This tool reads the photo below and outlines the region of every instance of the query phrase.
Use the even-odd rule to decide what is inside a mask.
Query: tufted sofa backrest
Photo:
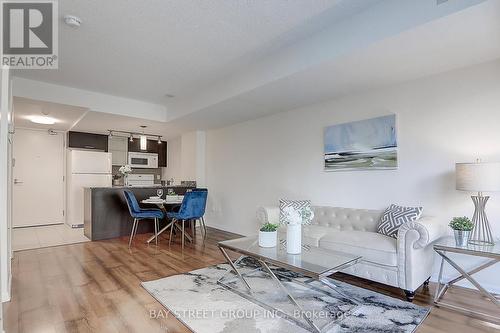
[[[326,227],[330,227],[339,230],[348,230],[361,231],[376,232],[380,217],[383,211],[375,210],[357,209],[336,207],[324,206],[313,206],[312,208],[314,212],[314,217],[312,224]]]

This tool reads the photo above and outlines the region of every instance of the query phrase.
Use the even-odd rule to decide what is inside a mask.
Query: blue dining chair
[[[171,226],[169,244],[171,243],[173,235],[173,230],[174,226],[179,228],[176,223],[181,221],[182,228],[181,226],[182,248],[184,248],[185,237],[189,239],[188,240],[192,241],[191,237],[185,233],[185,221],[192,221],[200,219],[203,217],[205,211],[208,192],[207,190],[201,190],[199,191],[194,191],[186,192],[180,208],[178,212],[167,212],[167,217],[172,219],[172,224]]]
[[[201,215],[199,219],[194,220],[195,225],[196,223],[196,221],[200,221],[200,223],[203,229],[204,237],[206,237],[207,230],[206,227],[204,219],[204,216],[206,207],[206,203],[208,196],[208,189],[204,188],[194,188],[196,189],[192,189],[192,191],[198,191],[205,192],[207,193],[207,197],[205,197],[205,203],[202,210]],[[194,227],[193,230],[194,232]]]
[[[155,240],[156,246],[158,243],[158,235],[159,219],[164,219],[164,214],[162,210],[158,209],[142,209],[139,205],[134,193],[128,190],[125,190],[124,193],[127,204],[130,214],[134,219],[133,225],[129,241],[129,249],[133,239],[137,232],[138,222],[145,219],[153,219],[155,224],[154,226],[155,230]]]

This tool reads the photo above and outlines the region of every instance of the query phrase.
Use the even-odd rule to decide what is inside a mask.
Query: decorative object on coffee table
[[[500,261],[500,244],[490,245],[476,245],[469,243],[464,246],[457,246],[452,237],[446,237],[439,240],[433,247],[436,253],[440,255],[442,259],[439,272],[438,283],[434,299],[434,303],[439,306],[474,316],[500,324],[500,297],[489,292],[477,281],[472,276]],[[459,304],[449,302],[443,299],[446,292],[450,289],[452,289],[454,284],[465,279],[468,280],[480,293],[492,302],[493,308],[489,307],[475,308],[471,305],[465,307]],[[471,267],[463,268],[463,261],[456,257],[460,254],[483,259],[476,267]],[[447,281],[443,281],[443,272],[445,261],[459,273],[459,275]],[[450,252],[454,256],[449,256]]]
[[[490,225],[485,212],[485,206],[490,196],[483,196],[483,192],[487,192],[500,191],[500,163],[483,163],[478,159],[476,163],[456,163],[456,189],[463,191],[471,191],[479,193],[471,197],[475,207],[474,214],[472,220],[474,227],[469,242],[478,245],[493,245],[494,241]]]
[[[287,232],[286,245],[287,253],[292,254],[300,254],[302,245],[301,239],[302,225],[302,216],[299,211],[292,207],[286,207],[284,210],[285,218],[285,222],[287,226]]]
[[[286,241],[287,253],[292,254],[300,254],[302,249],[302,224],[310,224],[314,216],[314,214],[309,204],[300,208],[296,208],[292,206],[288,206],[284,208],[280,211],[282,218],[283,223],[287,225],[287,236]]]
[[[266,247],[271,248],[276,246],[277,242],[277,233],[278,225],[269,223],[266,223],[260,228],[259,233],[259,238],[258,242],[260,247]]]
[[[468,242],[470,235],[474,225],[469,218],[464,216],[465,217],[454,217],[448,225],[454,230],[454,234],[455,240],[457,246],[466,246]]]

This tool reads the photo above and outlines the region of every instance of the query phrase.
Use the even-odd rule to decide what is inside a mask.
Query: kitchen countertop
[[[148,186],[140,187],[132,187],[118,186],[116,187],[90,187],[84,188],[84,235],[93,240],[97,240],[115,238],[130,235],[131,227],[133,223],[133,219],[130,215],[128,207],[123,191],[128,190],[133,192],[138,202],[156,195],[158,187],[152,187]],[[167,186],[163,187],[164,195],[170,190],[174,192],[178,195],[183,195],[188,191],[195,187],[181,186]],[[150,233],[154,232],[154,223],[139,223],[137,233]],[[171,209],[173,205],[165,205],[165,209]],[[162,220],[161,225],[164,226],[166,221]],[[157,208],[155,205],[148,208]]]
[[[142,186],[128,186],[120,185],[109,187],[97,186],[99,187],[89,187],[87,188],[94,189],[104,189],[108,188],[118,189],[122,188],[126,189],[135,188],[161,188],[159,187],[168,188],[190,188],[193,186],[179,185],[167,185],[163,186],[160,184],[156,184],[158,185]]]

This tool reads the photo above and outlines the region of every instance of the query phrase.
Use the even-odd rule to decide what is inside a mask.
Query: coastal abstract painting
[[[326,171],[364,170],[377,169],[393,169],[397,168],[396,115],[389,115],[365,120],[333,125],[325,128],[324,135],[324,167]]]

